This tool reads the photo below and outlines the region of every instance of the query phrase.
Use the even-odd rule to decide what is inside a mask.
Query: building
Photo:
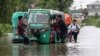
[[[87,5],[88,15],[89,16],[100,16],[100,1],[95,1],[95,2]]]

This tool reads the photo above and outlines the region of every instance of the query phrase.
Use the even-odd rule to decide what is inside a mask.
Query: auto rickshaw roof
[[[18,16],[24,16],[26,12],[15,12],[14,14],[13,12],[12,18],[18,18]]]
[[[63,12],[56,10],[50,10],[50,13],[53,14],[65,14]]]
[[[13,12],[12,19],[12,25],[13,27],[17,27],[18,21],[18,17],[20,16],[24,16],[26,12],[15,12],[14,14]]]
[[[28,9],[28,13],[30,13],[30,11],[46,11],[50,12],[51,16],[53,14],[60,14],[58,15],[63,14],[65,13],[62,12],[57,10],[47,9]]]

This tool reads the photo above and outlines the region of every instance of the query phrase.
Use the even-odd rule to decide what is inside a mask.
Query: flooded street
[[[69,50],[67,51],[69,52],[68,55],[69,56],[100,56],[100,44],[99,46],[100,42],[100,39],[99,41],[100,37],[100,33],[99,35],[100,31],[100,28],[93,27],[91,26],[87,26],[89,27],[84,27],[82,28],[80,33],[78,37],[78,43],[68,43],[67,45]]]
[[[100,44],[99,46],[100,42],[100,33],[99,35],[100,31],[100,28],[98,28],[91,26],[84,26],[81,30],[79,35],[78,38],[78,43],[73,43],[75,42],[69,43],[71,42],[67,43],[63,43],[65,44],[60,43],[54,44],[43,45],[39,45],[35,44],[26,46],[22,44],[10,44],[12,45],[8,48],[12,48],[8,50],[10,50],[11,51],[6,50],[1,47],[0,47],[0,56],[100,56]],[[9,53],[7,52],[12,53],[8,55],[8,54],[5,53]],[[0,46],[2,46],[2,44],[0,44]],[[6,46],[4,47],[8,47],[9,46]],[[2,49],[4,50],[1,50]]]

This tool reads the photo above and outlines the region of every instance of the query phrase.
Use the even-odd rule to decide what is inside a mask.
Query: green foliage
[[[88,25],[96,25],[95,21],[96,21],[95,17],[89,17],[83,21]]]
[[[97,12],[95,15],[95,18],[98,18],[99,16]]]
[[[71,6],[71,5],[73,1],[74,0],[0,0],[0,23],[6,24],[11,23],[12,12],[13,13],[16,11],[27,11],[28,8],[32,8],[30,6],[31,4],[35,4],[37,8],[43,8],[50,9],[54,9],[66,12],[67,10],[68,12],[68,7]]]
[[[95,26],[100,27],[100,18],[90,17],[89,17],[82,22],[88,24],[86,25],[91,25]]]
[[[52,9],[60,10],[61,11],[66,12],[71,5],[73,1],[74,0],[36,0],[36,3],[35,4],[37,8],[41,8]]]
[[[3,34],[3,33],[0,28],[0,38]]]
[[[97,21],[97,22],[96,26],[99,27],[100,27],[100,17]]]
[[[12,26],[9,24],[0,24],[0,36],[1,36],[5,33],[13,32],[12,31]]]
[[[8,33],[12,31],[12,26],[9,24],[0,24],[0,28],[2,32]]]
[[[32,0],[0,0],[0,23],[6,24],[11,23],[12,12],[13,13],[16,11],[27,11],[28,7],[29,9],[30,2],[34,1]],[[29,5],[28,6],[28,4],[29,4]]]

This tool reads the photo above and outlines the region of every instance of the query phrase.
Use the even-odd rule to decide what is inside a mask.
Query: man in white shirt
[[[77,24],[77,20],[73,20],[73,22],[70,26],[69,24],[68,30],[69,28],[71,35],[75,36],[74,37],[75,42],[77,42],[77,36],[79,32],[80,28],[81,27]]]

